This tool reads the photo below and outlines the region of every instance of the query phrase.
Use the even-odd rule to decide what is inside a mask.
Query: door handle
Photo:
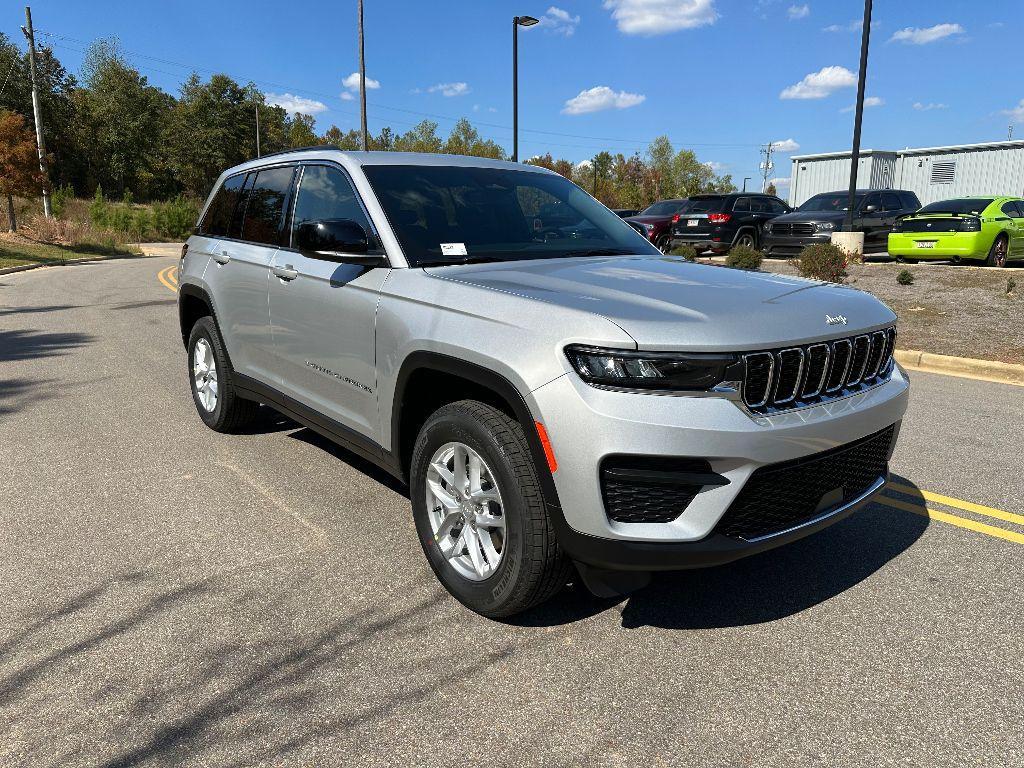
[[[289,281],[295,279],[299,273],[294,269],[292,265],[288,264],[283,267],[273,266],[271,270],[273,274],[283,280]]]
[[[222,250],[218,253],[212,254],[212,258],[217,262],[222,265],[226,264],[231,261],[231,257],[227,250]]]

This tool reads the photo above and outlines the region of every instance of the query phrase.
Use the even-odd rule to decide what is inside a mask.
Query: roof
[[[900,156],[949,153],[966,151],[1013,149],[1024,148],[1024,140],[1012,140],[1008,141],[999,141],[918,148],[907,148],[895,151],[887,150],[864,150],[860,152],[861,157],[876,154]],[[836,152],[800,155],[791,156],[791,160],[796,161],[841,158],[850,157],[851,151]]]
[[[345,151],[330,145],[321,146],[299,148],[269,154],[246,162],[229,170],[233,172],[263,165],[269,161],[278,163],[293,160],[328,159],[344,159],[351,163],[364,166],[375,165],[404,165],[437,166],[482,167],[545,173],[555,173],[547,168],[523,163],[471,156],[428,153],[421,153],[386,151]]]

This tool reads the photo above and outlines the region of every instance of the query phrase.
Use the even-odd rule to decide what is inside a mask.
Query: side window
[[[903,206],[898,195],[894,193],[884,193],[882,196],[882,202],[883,210],[887,212],[892,212],[901,210]]]
[[[1021,213],[1017,202],[1009,201],[1011,202],[1004,203],[1001,208],[1002,212],[1007,216],[1015,219],[1021,217]]]
[[[212,200],[199,228],[200,234],[211,237],[226,237],[230,235],[232,221],[239,206],[245,175],[241,174],[227,178]]]
[[[1015,202],[1021,217],[1024,218],[1024,200],[1019,200]]]
[[[366,230],[372,241],[373,230],[346,175],[339,169],[331,166],[309,165],[304,168],[295,204],[292,225],[292,239],[298,226],[307,221],[330,219],[346,219],[356,222]]]
[[[750,205],[750,210],[753,212],[760,213],[767,212],[769,208],[766,198],[751,198]]]
[[[738,212],[747,212],[751,210],[751,202],[749,197],[737,198],[733,207],[733,211]]]
[[[881,195],[878,193],[871,193],[865,197],[861,210],[863,212],[866,210],[868,206],[875,206],[877,210],[881,208]]]
[[[249,194],[240,238],[251,243],[277,245],[280,240],[281,225],[293,175],[293,167],[278,167],[258,171]]]
[[[783,214],[788,212],[788,206],[780,200],[773,198],[769,198],[768,200],[770,211],[776,214]]]
[[[902,201],[905,209],[914,210],[914,211],[918,210],[921,206],[920,202],[916,195],[910,192],[905,192],[901,194]]]

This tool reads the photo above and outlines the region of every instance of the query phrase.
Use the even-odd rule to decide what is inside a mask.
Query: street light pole
[[[747,182],[752,179],[750,178],[752,177],[744,177],[743,182],[743,186],[742,191],[745,192],[747,191]]]
[[[851,167],[847,214],[843,229],[848,232],[853,232],[854,211],[857,185],[865,91],[872,12],[872,0],[865,0],[857,97],[855,109],[855,119],[851,160]]]
[[[528,16],[515,16],[512,23],[513,29],[513,143],[512,162],[518,162],[518,26],[528,27],[538,23],[538,19]]]

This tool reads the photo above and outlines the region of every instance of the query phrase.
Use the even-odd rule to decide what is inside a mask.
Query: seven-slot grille
[[[857,392],[887,380],[891,373],[896,336],[895,327],[876,332],[809,345],[794,346],[779,350],[749,353],[743,356],[745,371],[742,394],[745,403],[751,410],[762,413],[803,407]]]
[[[780,222],[776,221],[772,223],[772,234],[782,236],[807,236],[814,235],[816,231],[816,225],[811,222]]]

